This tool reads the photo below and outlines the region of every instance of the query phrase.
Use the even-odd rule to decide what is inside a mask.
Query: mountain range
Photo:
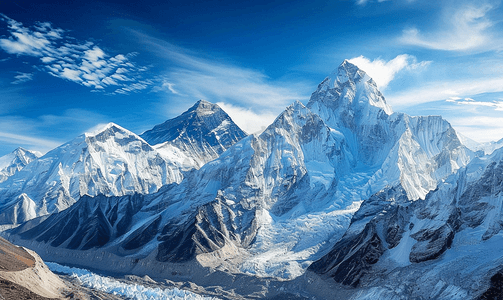
[[[111,122],[96,132],[84,134],[60,146],[35,160],[30,164],[15,164],[15,160],[11,160],[20,170],[0,183],[0,224],[18,224],[34,218],[65,210],[85,195],[94,196],[98,195],[117,196],[139,193],[154,193],[163,185],[181,182],[184,177],[184,173],[210,160],[245,135],[218,106],[201,101],[179,117],[167,122],[178,126],[165,131],[162,124],[143,134],[146,140],[163,143],[152,146],[139,136]],[[151,132],[158,132],[158,139],[153,139]],[[206,121],[204,127],[199,123],[201,119]],[[18,154],[14,153],[4,158],[7,162],[10,156]]]
[[[174,279],[189,279],[198,284],[214,284],[224,277],[206,275],[218,271],[221,276],[246,276],[296,282],[316,280],[327,284],[336,296],[363,299],[413,297],[432,298],[477,298],[490,288],[491,277],[502,274],[500,255],[495,251],[501,243],[501,163],[503,152],[494,143],[486,156],[482,146],[470,144],[439,116],[412,116],[392,111],[372,78],[346,60],[317,86],[306,106],[298,101],[288,107],[260,134],[246,135],[218,105],[201,100],[183,114],[145,132],[139,136],[115,124],[109,124],[98,132],[84,134],[34,160],[0,183],[0,223],[21,225],[7,232],[11,240],[39,251],[44,258],[68,264],[75,264],[105,271]],[[323,297],[321,292],[307,288],[297,292]],[[237,280],[229,280],[228,289]]]

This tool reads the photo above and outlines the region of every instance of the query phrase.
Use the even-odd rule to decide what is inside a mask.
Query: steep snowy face
[[[355,299],[366,299],[378,296],[388,298],[392,295],[419,298],[439,299],[450,298],[477,299],[489,288],[492,276],[501,272],[502,261],[500,252],[494,249],[500,249],[503,244],[502,224],[503,208],[502,202],[503,182],[503,149],[498,149],[492,155],[475,158],[467,165],[438,185],[437,189],[429,193],[424,201],[411,202],[403,199],[403,191],[392,190],[376,195],[363,203],[361,209],[356,213],[348,230],[344,236],[327,255],[311,266],[311,270],[341,283],[363,288]]]
[[[27,150],[20,147],[13,151],[13,152],[2,157],[0,157],[0,183],[6,180],[10,176],[14,175],[14,174],[22,169],[32,161],[43,155],[40,152],[36,151]]]
[[[246,136],[246,135],[218,105],[202,100],[201,100],[181,115],[162,124],[155,126],[154,128],[143,133],[141,137],[150,144],[154,146],[157,150],[169,160],[178,162],[187,170],[195,168],[199,168],[206,163],[216,158],[223,152],[231,146]]]
[[[313,93],[307,106],[324,120],[327,125],[342,132],[346,137],[356,159],[361,163],[371,166],[382,163],[383,158],[394,144],[393,138],[390,134],[390,128],[389,116],[392,112],[373,80],[363,71],[345,60],[338,68],[319,85],[317,90]]]
[[[34,217],[63,210],[70,206],[83,195],[122,195],[136,193],[151,193],[156,191],[164,184],[182,181],[182,173],[177,166],[167,161],[154,149],[139,137],[133,133],[117,125],[110,123],[103,129],[95,133],[82,135],[71,141],[49,152],[0,184],[0,205],[2,212],[1,224],[18,223]],[[30,206],[29,212],[20,208]],[[26,197],[30,205],[22,204],[27,202]],[[19,201],[22,194],[23,202]]]
[[[354,168],[374,170],[375,174],[371,180],[372,194],[383,187],[398,181],[403,185],[410,199],[424,198],[427,192],[435,188],[438,181],[465,165],[474,155],[471,151],[461,144],[457,135],[448,122],[439,117],[413,117],[400,113],[393,113],[373,80],[363,71],[345,60],[337,70],[323,81],[312,95],[307,106],[322,118],[327,125],[343,134],[354,160]]]
[[[331,128],[345,128],[354,129],[359,126],[366,125],[373,125],[379,122],[380,119],[392,114],[392,110],[377,87],[376,83],[365,72],[346,60],[330,75],[323,80],[318,86],[317,90],[313,93],[307,106],[314,112],[320,115]]]

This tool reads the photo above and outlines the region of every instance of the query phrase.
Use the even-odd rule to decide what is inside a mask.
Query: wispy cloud
[[[457,103],[457,104],[462,105],[480,106],[487,107],[491,107],[495,109],[497,111],[503,111],[503,101],[499,100],[489,101],[475,101],[474,99],[470,98],[451,97],[445,100],[448,102]]]
[[[181,95],[175,88],[176,85],[173,83],[163,80],[161,85],[155,86],[153,89],[154,92],[164,91],[168,91],[176,95]]]
[[[363,56],[356,57],[349,60],[352,63],[356,65],[374,79],[379,88],[384,89],[394,78],[397,73],[403,70],[422,70],[432,62],[428,61],[417,62],[417,58],[411,55],[402,54],[389,61],[386,61],[378,58],[372,61]]]
[[[431,49],[457,51],[465,51],[481,49],[483,51],[502,47],[491,34],[489,30],[496,23],[488,17],[488,13],[496,7],[488,3],[466,4],[455,2],[456,6],[446,10],[442,24],[446,24],[443,28],[439,28],[438,31],[424,33],[415,27],[404,30],[400,40],[403,43]]]
[[[464,135],[478,142],[486,142],[500,140],[503,136],[503,118],[499,117],[483,116],[472,116],[468,117],[460,117],[448,119],[455,129]]]
[[[7,24],[10,37],[0,39],[0,48],[10,54],[18,56],[29,56],[39,58],[38,69],[46,72],[56,77],[83,85],[95,90],[103,90],[108,87],[113,90],[109,93],[123,94],[143,90],[153,82],[145,79],[142,73],[149,68],[137,66],[131,59],[136,53],[112,55],[107,54],[97,45],[91,42],[84,42],[80,43],[67,35],[65,30],[53,27],[51,23],[46,22],[42,23],[38,22],[30,28],[0,13],[0,20]],[[17,75],[15,83],[19,83],[29,80],[28,76],[21,79]]]
[[[406,107],[429,102],[448,99],[456,99],[454,97],[465,98],[484,93],[503,92],[503,77],[498,77],[496,78],[482,78],[462,80],[452,81],[439,81],[403,91],[391,95],[385,96],[388,102],[395,107]]]
[[[60,145],[61,143],[53,140],[40,138],[26,135],[15,134],[11,133],[5,132],[0,131],[0,141],[15,144],[19,144],[24,145],[33,150],[40,151],[44,153]]]
[[[18,75],[14,76],[15,80],[10,83],[14,84],[18,84],[33,80],[33,73],[26,73],[18,72],[17,71]]]
[[[370,2],[376,2],[380,3],[388,1],[391,1],[389,0],[379,0],[375,1],[369,0],[356,0],[356,2],[357,4],[362,6],[365,5]]]
[[[147,44],[151,50],[173,67],[169,68],[162,76],[161,84],[154,91],[166,91],[173,97],[191,101],[202,99],[221,104],[234,120],[242,119],[236,122],[246,131],[252,133],[268,125],[274,119],[273,115],[277,115],[295,100],[308,100],[312,87],[311,83],[301,80],[286,82],[273,80],[262,72],[248,68],[221,62],[217,59],[211,59],[203,58],[204,55],[180,47],[137,31],[133,31],[140,41]],[[251,121],[255,117],[255,124]]]

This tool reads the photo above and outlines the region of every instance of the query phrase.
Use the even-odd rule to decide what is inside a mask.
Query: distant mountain
[[[297,101],[291,105],[260,135],[251,135],[231,146],[216,159],[191,172],[177,185],[169,185],[150,195],[88,198],[73,210],[67,210],[49,218],[36,227],[26,226],[14,230],[20,242],[43,248],[49,245],[65,251],[82,250],[92,248],[115,255],[136,259],[142,265],[164,264],[174,269],[178,265],[196,265],[234,272],[291,279],[302,275],[311,263],[327,254],[336,242],[345,234],[361,204],[388,189],[400,191],[399,200],[408,203],[420,202],[448,176],[467,164],[475,155],[461,144],[456,133],[449,123],[439,117],[414,117],[392,112],[372,79],[363,71],[346,61],[318,86],[307,106]],[[361,224],[363,229],[372,219],[363,217]],[[146,271],[154,275],[159,270]],[[89,261],[95,268],[98,263]]]
[[[206,163],[218,157],[221,153],[240,140],[246,137],[246,133],[239,128],[226,113],[217,105],[200,99],[195,105],[179,116],[154,127],[154,128],[139,135],[146,141],[171,161],[175,161],[182,165],[183,169],[187,170],[195,168],[198,169]]]
[[[40,152],[36,151],[27,150],[19,147],[11,153],[4,156],[0,157],[0,183],[6,180],[10,176],[14,175],[14,174],[22,169],[32,161],[43,155]]]
[[[121,195],[137,193],[151,193],[157,191],[162,185],[174,182],[180,182],[183,176],[178,166],[165,160],[160,154],[137,135],[113,123],[109,124],[99,131],[94,133],[86,133],[40,157],[0,184],[0,224],[17,224],[36,217],[64,210],[69,207],[83,195]]]
[[[492,154],[495,150],[500,148],[503,147],[503,139],[501,139],[497,141],[493,141],[489,142],[479,143],[473,140],[458,133],[458,135],[463,144],[470,149],[475,152],[481,152],[480,155],[488,155]]]
[[[217,105],[201,100],[180,116],[155,127],[142,135],[152,146],[141,137],[111,122],[98,132],[87,133],[49,152],[35,161],[25,169],[12,176],[0,184],[0,224],[18,224],[36,217],[64,210],[69,207],[83,195],[95,195],[118,196],[140,193],[145,194],[156,192],[162,185],[181,182],[185,172],[197,168],[214,159],[229,147],[247,135]],[[28,161],[20,154],[27,156],[29,152],[18,150],[16,161],[9,163],[21,166],[17,161]]]

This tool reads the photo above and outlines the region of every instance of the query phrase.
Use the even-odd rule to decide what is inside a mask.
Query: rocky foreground
[[[81,300],[94,299],[121,299],[112,295],[94,291],[83,288],[61,278],[49,270],[47,266],[39,256],[33,251],[20,247],[14,245],[0,237],[0,299],[5,300],[17,300],[30,299],[34,300],[57,299],[77,299]]]

